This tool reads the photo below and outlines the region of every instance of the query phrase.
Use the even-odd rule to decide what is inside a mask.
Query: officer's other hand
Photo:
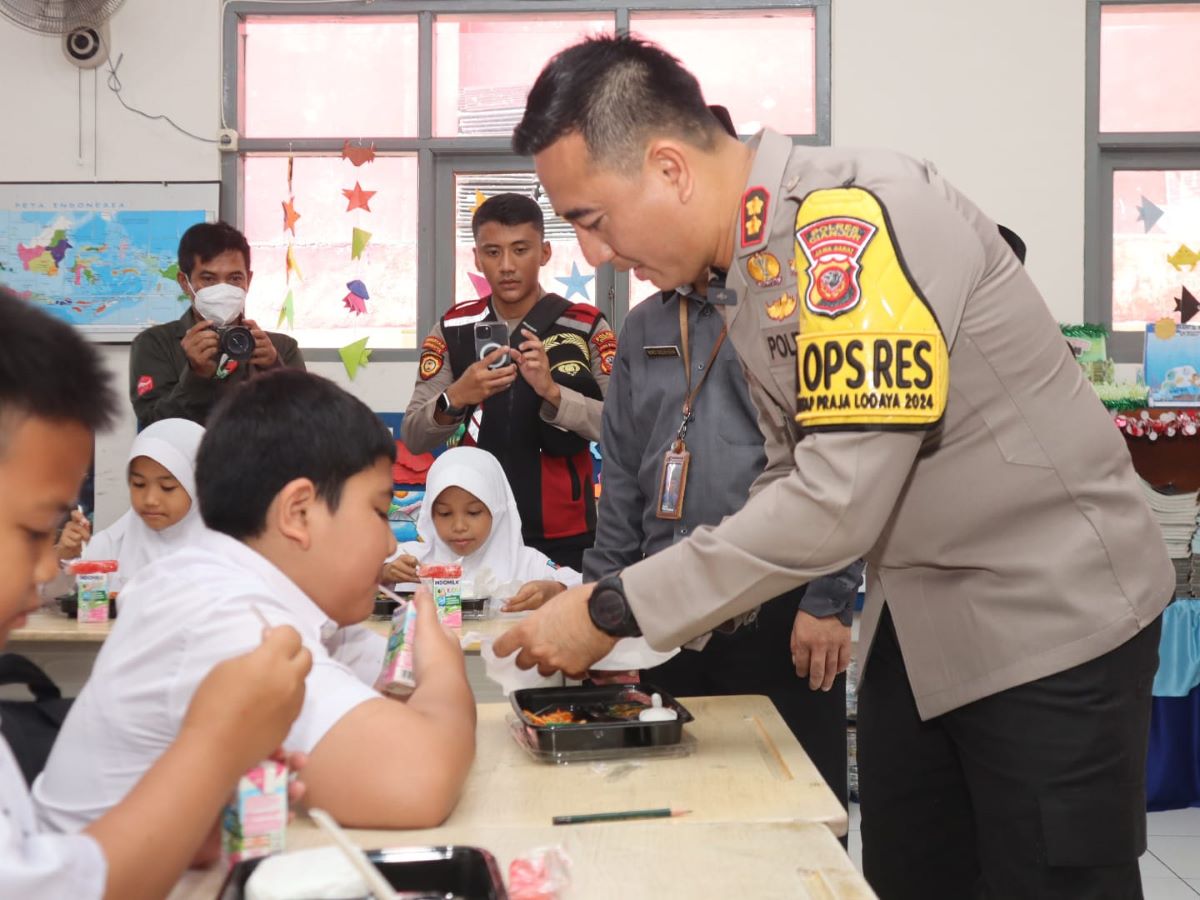
[[[509,388],[517,377],[517,366],[509,365],[496,369],[489,369],[488,366],[497,362],[507,353],[512,353],[511,348],[503,347],[494,350],[481,360],[473,363],[447,391],[451,404],[459,408],[478,405],[493,395]]]
[[[520,669],[529,669],[536,665],[540,674],[546,676],[560,671],[573,678],[582,679],[591,666],[612,651],[617,639],[601,632],[592,624],[586,604],[595,584],[586,584],[563,591],[495,640],[493,650],[497,657],[504,658],[519,650],[515,663]]]
[[[244,319],[243,324],[250,330],[255,343],[255,347],[249,363],[259,368],[266,368],[274,366],[278,363],[279,359],[277,350],[267,334],[258,325],[254,320]]]
[[[212,378],[216,374],[219,337],[209,320],[199,319],[185,334],[181,340],[181,344],[193,372],[203,378]]]
[[[516,348],[520,351],[515,357],[521,375],[537,395],[557,408],[561,398],[559,386],[553,380],[547,353],[542,342],[535,333],[527,328],[522,328],[522,333],[526,339]]]
[[[851,627],[842,624],[836,616],[816,617],[803,611],[797,611],[791,637],[791,647],[792,659],[799,677],[808,677],[810,690],[830,691],[838,674],[848,668],[851,651]]]

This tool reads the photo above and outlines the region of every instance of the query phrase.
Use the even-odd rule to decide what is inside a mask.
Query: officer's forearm
[[[547,399],[541,406],[540,413],[542,420],[574,433],[590,441],[600,441],[601,423],[604,401],[590,398],[571,388],[559,386],[560,395],[558,405],[552,405]]]

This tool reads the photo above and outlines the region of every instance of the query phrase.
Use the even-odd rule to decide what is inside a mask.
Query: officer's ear
[[[545,267],[550,261],[552,254],[552,249],[549,241],[543,241],[541,255],[540,267]]]
[[[651,142],[647,149],[647,173],[652,179],[656,179],[671,192],[675,194],[681,204],[686,204],[691,197],[694,187],[694,181],[691,164],[687,153],[680,142],[669,138],[660,138]]]

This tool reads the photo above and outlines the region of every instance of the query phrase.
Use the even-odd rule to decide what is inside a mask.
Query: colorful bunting
[[[583,275],[579,270],[577,263],[573,261],[570,276],[556,276],[556,280],[560,281],[566,289],[564,299],[570,299],[576,292],[587,301],[591,300],[588,290],[588,285],[593,279],[595,275]]]
[[[478,188],[475,192],[474,200],[474,204],[471,211],[473,215],[486,200],[485,196]]]
[[[469,272],[468,276],[476,292],[479,299],[486,297],[492,292],[489,284],[484,276],[480,274]]]
[[[296,261],[293,245],[289,243],[286,253],[286,282],[290,283],[291,275],[294,273],[298,280],[303,280],[303,275]]]
[[[1151,230],[1158,221],[1164,215],[1164,210],[1159,207],[1142,195],[1138,213],[1138,220],[1142,222],[1144,226],[1144,232]]]
[[[372,233],[354,226],[352,233],[352,252],[351,257],[353,261],[359,259],[372,237]]]
[[[339,349],[339,354],[349,378],[354,380],[358,371],[367,365],[372,351],[366,347],[369,339],[365,337]]]
[[[375,146],[373,142],[365,145],[357,144],[352,144],[350,140],[345,140],[342,151],[342,158],[347,159],[356,167],[368,162],[373,162],[375,158]]]
[[[360,208],[370,213],[369,203],[370,199],[375,195],[376,191],[366,191],[361,188],[360,184],[356,181],[353,189],[343,189],[342,192],[348,201],[347,212]]]
[[[1200,303],[1187,287],[1183,287],[1181,296],[1175,299],[1175,311],[1180,312],[1180,324],[1188,323],[1200,310]]]
[[[289,328],[294,328],[294,300],[293,291],[289,289],[280,311],[277,323],[277,328],[282,326],[285,320]]]
[[[302,216],[295,210],[294,203],[294,197],[292,197],[282,203],[284,218],[284,230],[290,230],[295,236],[295,223]]]
[[[366,302],[369,298],[369,294],[366,287],[362,281],[357,279],[347,282],[346,286],[349,290],[343,300],[344,306],[357,314],[361,315],[366,313]]]

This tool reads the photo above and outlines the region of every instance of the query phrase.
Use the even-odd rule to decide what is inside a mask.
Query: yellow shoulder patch
[[[797,346],[799,395],[796,421],[807,430],[925,428],[940,421],[947,403],[949,359],[945,340],[932,309],[910,279],[898,255],[885,212],[875,196],[862,188],[848,187],[813,192],[800,204],[795,223],[797,284],[800,312]]]

